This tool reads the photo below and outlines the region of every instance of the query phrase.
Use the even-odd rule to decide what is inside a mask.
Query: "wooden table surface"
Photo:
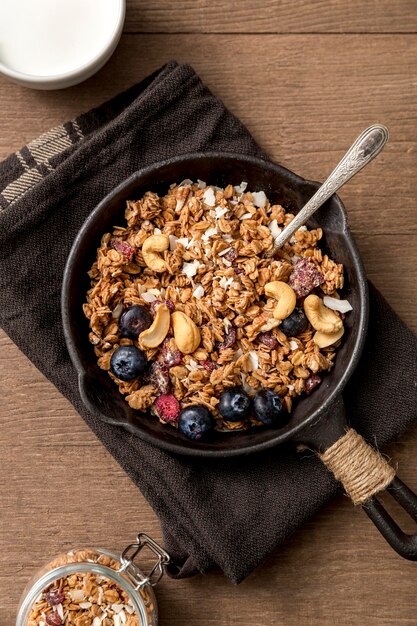
[[[104,69],[86,83],[57,93],[30,91],[0,79],[0,159],[55,124],[79,114],[139,80],[171,58],[191,63],[206,83],[247,126],[261,145],[276,161],[311,179],[323,179],[358,133],[371,122],[385,122],[392,135],[384,153],[340,192],[369,275],[403,319],[417,332],[417,249],[415,197],[417,185],[417,10],[416,0],[241,0],[234,2],[216,0],[129,0],[125,31],[116,53]],[[0,482],[1,486],[0,565],[0,625],[12,626],[20,594],[32,573],[50,556],[73,545],[103,545],[120,550],[141,529],[160,541],[161,533],[156,515],[130,480],[92,434],[74,409],[16,348],[5,334],[0,334]],[[329,504],[237,588],[218,573],[183,581],[163,580],[158,589],[162,626],[271,626],[277,624],[292,626],[356,625],[417,624],[416,601],[417,565],[400,559],[387,546],[361,511],[355,511],[346,497]],[[400,475],[417,491],[417,427],[390,448],[390,454],[399,461]],[[409,521],[401,516],[406,529],[413,529]]]

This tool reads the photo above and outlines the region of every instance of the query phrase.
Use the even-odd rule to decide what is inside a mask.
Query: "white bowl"
[[[77,64],[75,68],[60,74],[39,75],[18,71],[10,67],[6,64],[0,61],[0,73],[13,82],[31,88],[41,90],[50,90],[66,88],[77,84],[89,78],[105,65],[115,50],[122,34],[124,24],[126,9],[126,0],[113,0],[118,6],[117,17],[114,24],[114,28],[103,48],[102,44],[94,56],[82,65]]]

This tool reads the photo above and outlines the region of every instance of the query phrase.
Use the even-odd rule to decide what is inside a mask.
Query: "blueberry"
[[[134,346],[121,346],[112,355],[110,363],[110,368],[113,374],[119,379],[123,381],[129,381],[133,380],[142,374],[147,369],[148,363],[143,352]]]
[[[253,405],[255,417],[266,425],[271,425],[277,421],[283,414],[284,410],[278,394],[268,389],[263,389],[258,391],[253,400]]]
[[[199,440],[205,437],[214,427],[214,420],[211,413],[205,406],[199,405],[195,405],[184,408],[180,413],[178,417],[178,430],[191,440]]]
[[[223,418],[228,421],[239,421],[245,419],[249,413],[250,405],[250,399],[241,387],[234,387],[226,390],[220,395],[218,409]]]
[[[288,317],[283,320],[279,328],[286,336],[296,336],[307,330],[308,322],[303,310],[301,307],[297,307]]]
[[[147,309],[139,305],[128,307],[121,315],[119,322],[119,328],[121,332],[121,336],[125,338],[136,339],[138,338],[139,334],[151,326],[153,320],[151,315]]]

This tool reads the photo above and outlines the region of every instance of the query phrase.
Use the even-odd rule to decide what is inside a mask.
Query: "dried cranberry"
[[[224,339],[223,342],[218,343],[216,347],[219,351],[227,349],[231,347],[235,344],[237,336],[236,331],[234,327],[230,327],[226,334]]]
[[[45,620],[47,625],[50,626],[61,626],[63,622],[60,616],[57,612],[51,612],[53,613],[48,613]]]
[[[172,339],[165,339],[162,345],[161,353],[161,357],[164,364],[169,368],[180,364],[183,355],[178,349]]]
[[[277,349],[279,344],[276,338],[272,336],[272,334],[268,332],[263,332],[258,335],[258,340],[265,345],[271,349]]]
[[[57,589],[50,589],[45,595],[45,599],[47,603],[51,606],[53,606],[57,605],[61,603],[65,600],[65,596],[63,592],[61,590]]]
[[[149,370],[147,377],[149,383],[155,386],[160,394],[165,394],[168,392],[170,385],[170,381],[168,369],[164,364],[154,361]]]
[[[304,297],[314,289],[324,282],[324,278],[321,272],[317,269],[316,265],[306,258],[303,258],[296,262],[294,266],[288,282],[296,294],[297,298]]]
[[[235,248],[232,247],[224,256],[225,259],[232,263],[237,259],[238,255],[238,253]]]
[[[310,395],[315,388],[322,383],[322,379],[319,375],[315,374],[314,374],[307,379],[306,378],[305,385],[305,391],[307,395]]]
[[[233,268],[235,272],[236,275],[246,274],[245,273],[244,269],[240,268],[239,267],[234,265]]]
[[[178,416],[180,412],[180,406],[178,401],[173,394],[164,394],[159,396],[156,400],[154,404],[154,409],[160,420],[166,423],[176,423]]]
[[[210,372],[211,372],[218,368],[217,364],[215,362],[208,360],[203,360],[205,361],[200,361],[200,365],[202,365],[202,367]]]
[[[135,251],[133,247],[126,242],[116,238],[110,240],[110,246],[115,250],[127,258],[129,262],[131,262]]]
[[[173,301],[171,300],[156,300],[151,303],[151,313],[155,316],[157,310],[161,304],[165,304],[171,313],[175,311],[175,305]]]

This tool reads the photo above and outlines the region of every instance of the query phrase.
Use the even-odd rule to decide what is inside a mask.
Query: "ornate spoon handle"
[[[387,128],[382,125],[376,124],[367,128],[356,140],[333,171],[322,185],[308,202],[299,212],[292,221],[278,236],[274,242],[274,247],[272,253],[286,243],[298,228],[306,223],[313,213],[341,187],[356,174],[376,156],[377,156],[387,142],[389,134]]]

